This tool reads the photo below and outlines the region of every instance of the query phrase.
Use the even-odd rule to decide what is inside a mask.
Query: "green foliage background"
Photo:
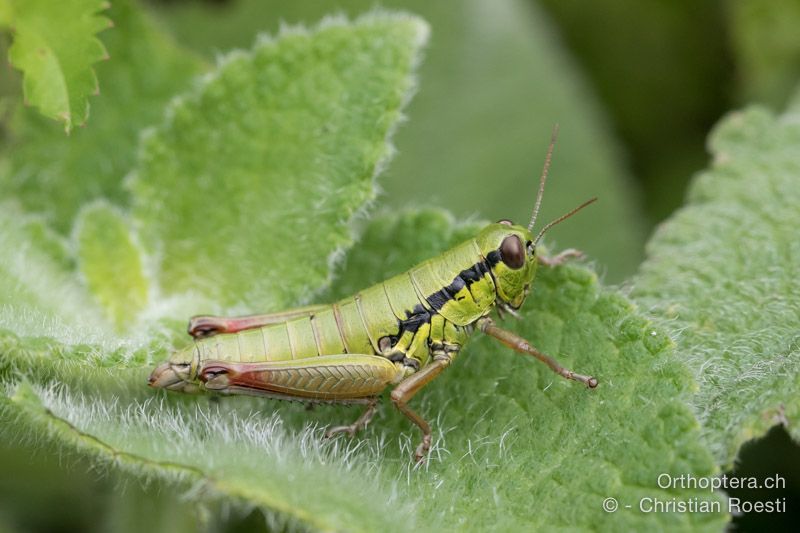
[[[4,113],[0,178],[0,462],[0,531],[235,530],[336,530],[723,529],[728,513],[606,513],[600,505],[607,496],[635,505],[642,496],[725,504],[725,494],[689,489],[658,490],[657,474],[710,476],[732,467],[743,443],[778,425],[798,438],[798,259],[800,125],[800,4],[794,0],[682,1],[652,5],[629,0],[436,2],[387,0],[379,6],[409,14],[375,14],[373,1],[299,2],[154,2],[73,0],[58,3],[0,0],[0,18],[12,67],[0,79]],[[453,367],[413,401],[437,426],[431,461],[414,468],[408,457],[418,436],[398,413],[385,408],[361,438],[322,442],[323,427],[356,416],[349,408],[305,409],[246,398],[196,398],[155,393],[142,385],[152,365],[184,342],[185,317],[202,312],[251,313],[346,296],[467,238],[487,219],[527,220],[551,126],[562,127],[541,217],[549,220],[594,194],[601,201],[548,234],[548,248],[578,247],[590,262],[542,270],[521,321],[508,325],[570,366],[602,377],[598,391],[583,391],[484,338],[470,343]],[[778,467],[796,504],[800,459],[796,446]],[[788,515],[736,517],[738,526],[789,524]],[[646,245],[653,224],[669,217]]]

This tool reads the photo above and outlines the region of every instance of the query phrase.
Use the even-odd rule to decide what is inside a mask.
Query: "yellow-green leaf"
[[[140,250],[133,240],[128,222],[122,213],[105,202],[97,202],[88,206],[81,211],[76,225],[75,238],[77,249],[79,269],[91,293],[120,332],[124,332],[135,322],[138,314],[146,306],[148,298],[148,281],[143,271],[143,265]]]
[[[391,153],[388,142],[414,85],[413,72],[428,31],[424,21],[407,15],[372,14],[349,23],[340,18],[328,19],[312,31],[299,28],[285,30],[276,38],[261,38],[252,51],[232,53],[202,85],[171,104],[164,122],[143,139],[138,169],[130,182],[136,219],[146,248],[156,258],[161,288],[167,294],[193,292],[209,302],[195,312],[228,309],[261,311],[288,306],[310,296],[329,281],[329,266],[353,240],[349,224],[375,195],[374,179]]]
[[[9,50],[9,59],[14,66],[24,72],[23,86],[26,103],[37,107],[43,115],[62,121],[67,133],[76,125],[84,125],[89,114],[88,96],[98,93],[98,83],[92,65],[108,56],[103,45],[95,35],[110,26],[110,20],[97,14],[109,6],[104,0],[63,0],[55,2],[48,0],[11,0],[12,22],[14,33],[13,44]]]
[[[76,214],[83,205],[99,198],[105,198],[119,205],[126,205],[127,197],[122,186],[123,179],[134,165],[138,138],[142,129],[152,125],[162,118],[166,102],[178,92],[189,88],[192,77],[202,71],[204,64],[194,55],[174,45],[137,6],[133,0],[115,0],[106,15],[114,21],[114,28],[101,34],[111,58],[95,67],[102,86],[102,93],[92,99],[92,119],[90,125],[75,130],[67,137],[53,122],[32,108],[17,108],[9,125],[10,136],[3,155],[8,161],[8,169],[0,173],[0,186],[11,196],[16,196],[26,210],[42,214],[50,225],[62,235],[69,234]]]

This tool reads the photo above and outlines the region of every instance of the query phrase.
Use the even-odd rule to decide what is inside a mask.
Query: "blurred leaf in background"
[[[108,51],[109,60],[96,65],[101,93],[92,98],[92,126],[76,129],[68,136],[51,120],[44,117],[35,109],[14,104],[13,117],[6,129],[10,138],[3,148],[5,159],[0,178],[0,186],[9,197],[16,196],[27,210],[43,214],[52,227],[65,235],[71,230],[74,217],[82,204],[97,198],[105,198],[118,204],[124,204],[128,201],[122,186],[123,177],[132,169],[139,135],[142,129],[159,121],[167,101],[178,92],[189,87],[192,77],[204,70],[204,64],[197,56],[174,45],[131,0],[115,0],[110,8],[102,13],[114,22],[114,28],[102,33],[101,38]]]
[[[102,200],[98,200],[84,206],[75,223],[74,238],[80,272],[84,282],[96,301],[106,312],[107,318],[114,323],[118,332],[122,334],[136,321],[138,315],[148,304],[149,281],[144,274],[141,253],[133,239],[128,221],[124,213]]]
[[[670,1],[600,0],[592,2],[577,0],[540,0],[542,4],[554,19],[563,37],[613,119],[613,129],[625,143],[631,166],[643,192],[644,208],[651,224],[660,221],[682,203],[685,186],[691,174],[704,166],[706,159],[704,144],[707,132],[720,116],[732,106],[730,85],[733,80],[733,59],[728,48],[723,2],[719,0],[674,0]]]
[[[736,94],[741,102],[758,102],[770,105],[776,112],[783,108],[800,79],[800,39],[798,33],[800,26],[800,0],[728,0],[726,4],[732,44],[736,57],[738,84]]]
[[[148,530],[179,533],[199,530],[203,522],[202,509],[193,503],[183,501],[167,483],[154,480],[145,483],[126,476],[118,472],[100,469],[86,457],[67,453],[57,445],[41,442],[22,441],[8,442],[3,438],[0,442],[0,459],[4,474],[0,478],[0,531],[61,532],[99,533],[108,531],[136,533],[146,524]],[[14,422],[1,418],[5,432],[14,430]],[[30,448],[36,448],[36,453],[32,456]],[[230,516],[236,519],[236,512]]]
[[[54,3],[47,0],[3,0],[0,10],[0,25],[7,26],[14,35],[13,42],[8,54],[9,60],[14,67],[24,72],[23,85],[25,104],[34,106],[45,116],[63,122],[65,131],[69,133],[74,127],[84,125],[89,115],[89,96],[98,94],[98,85],[93,64],[108,57],[104,46],[97,38],[97,33],[111,26],[111,22],[99,13],[108,7],[108,3],[101,0],[66,0]]]

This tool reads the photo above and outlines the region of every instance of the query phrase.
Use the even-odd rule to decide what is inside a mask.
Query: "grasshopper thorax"
[[[525,299],[530,291],[537,267],[536,248],[533,236],[526,227],[515,225],[506,219],[497,223],[488,225],[479,234],[476,239],[482,254],[486,259],[486,264],[490,269],[494,280],[498,303],[506,304],[516,310],[524,303]]]

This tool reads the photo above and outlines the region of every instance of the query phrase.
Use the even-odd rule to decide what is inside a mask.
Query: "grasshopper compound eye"
[[[520,239],[517,235],[509,235],[503,239],[500,249],[501,257],[503,262],[509,267],[516,270],[522,268],[525,263],[525,250]]]

